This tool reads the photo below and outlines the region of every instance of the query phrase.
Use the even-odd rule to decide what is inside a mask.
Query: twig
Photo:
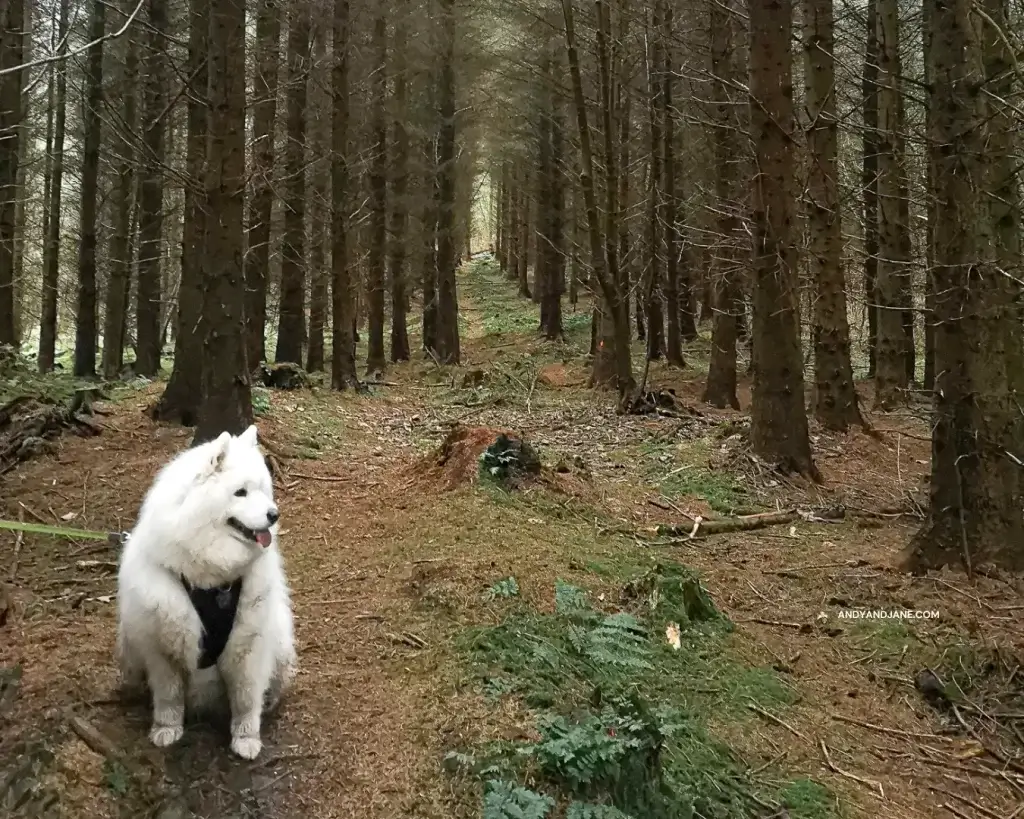
[[[824,756],[827,767],[835,773],[844,777],[878,791],[877,792],[884,801],[885,797],[881,783],[861,777],[855,774],[846,771],[835,765],[830,756],[826,745],[823,740],[819,740],[819,744]]]
[[[951,813],[959,819],[971,819],[971,817],[951,805],[947,802],[945,802],[940,806]]]
[[[290,477],[310,480],[328,482],[349,482],[353,480],[353,477],[331,476],[324,476],[314,475],[292,472],[288,473]]]
[[[695,517],[681,509],[682,508],[663,497],[652,499],[647,500],[649,504],[667,511],[674,511],[691,521],[695,521]]]
[[[913,732],[909,732],[897,729],[885,727],[843,716],[844,715],[832,715],[832,719],[849,724],[855,725],[882,733],[910,738],[931,739],[950,739],[933,733]]]
[[[20,553],[24,535],[23,530],[19,530],[16,535],[13,553],[13,561],[10,576],[10,582],[15,584],[19,567]],[[24,514],[23,510],[19,509],[19,523],[24,523]]]
[[[968,798],[955,792],[946,790],[940,787],[932,785],[928,785],[929,789],[960,801],[992,819],[1003,819],[1003,817]]]
[[[1024,773],[1024,765],[1013,759],[1007,757],[997,749],[984,742],[978,734],[964,719],[957,705],[953,704],[952,709],[957,721],[982,748],[988,754],[1004,766],[1010,768],[1018,773]]]
[[[782,576],[796,574],[797,572],[821,569],[855,567],[858,561],[846,561],[839,563],[814,564],[784,568],[770,573]]]
[[[795,628],[795,629],[802,630],[808,628],[807,624],[797,623],[793,622],[777,621],[760,618],[745,618],[736,622],[745,623],[754,623],[771,626]]]
[[[749,709],[786,729],[797,737],[807,741],[806,737],[796,729],[784,721],[780,718],[761,708],[751,701],[746,705]]]

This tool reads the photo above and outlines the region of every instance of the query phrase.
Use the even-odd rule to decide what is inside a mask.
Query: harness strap
[[[201,655],[198,668],[204,669],[215,665],[225,648],[233,627],[242,587],[242,580],[238,579],[229,585],[209,589],[193,587],[183,575],[181,581],[200,620],[204,631],[200,640]]]

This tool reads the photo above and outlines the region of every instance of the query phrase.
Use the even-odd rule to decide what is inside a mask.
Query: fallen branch
[[[69,725],[75,734],[94,752],[106,758],[117,759],[122,755],[120,751],[109,738],[103,734],[90,722],[78,715],[68,713],[67,720]]]
[[[770,721],[784,728],[797,737],[806,741],[807,739],[803,734],[780,718],[761,708],[751,701],[747,705],[748,709],[764,717]]]
[[[827,767],[835,773],[877,791],[880,798],[885,799],[884,791],[880,782],[867,779],[843,770],[834,764],[830,756],[827,748],[823,740],[819,740],[820,747],[823,753]]]
[[[313,475],[294,472],[289,473],[290,477],[309,480],[328,482],[348,482],[354,479],[350,477]]]
[[[709,535],[734,532],[751,531],[791,523],[799,519],[797,510],[788,510],[738,517],[708,520],[698,519],[693,526],[683,525],[659,525],[657,531],[659,535],[694,538],[701,534]]]

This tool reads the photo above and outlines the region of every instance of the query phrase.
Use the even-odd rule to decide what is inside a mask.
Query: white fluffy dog
[[[274,706],[296,672],[296,661],[290,598],[277,545],[278,517],[271,476],[257,444],[257,427],[251,426],[237,438],[225,432],[217,439],[181,453],[161,470],[150,489],[122,554],[118,580],[119,622],[117,648],[123,683],[128,688],[147,686],[152,695],[153,717],[150,739],[158,747],[170,746],[183,736],[186,700],[190,710],[214,706],[226,690],[231,713],[231,749],[242,758],[255,759],[261,750],[261,716]]]

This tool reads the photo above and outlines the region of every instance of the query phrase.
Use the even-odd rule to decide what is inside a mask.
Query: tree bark
[[[96,375],[97,329],[97,219],[100,152],[102,133],[100,110],[103,94],[103,37],[105,29],[105,0],[94,0],[89,32],[89,41],[101,41],[90,50],[88,58],[87,89],[84,104],[83,153],[81,187],[81,209],[78,269],[78,287],[75,354],[73,371],[75,376],[92,378]]]
[[[739,283],[742,273],[736,244],[740,241],[739,196],[738,170],[740,161],[739,126],[733,91],[737,72],[733,46],[733,22],[729,5],[718,0],[711,0],[710,11],[712,71],[715,77],[715,126],[714,134],[715,178],[718,238],[718,254],[714,262],[713,285],[713,319],[711,353],[708,375],[702,401],[716,407],[740,409],[737,394],[737,347],[738,317],[743,311],[742,296]]]
[[[614,104],[614,75],[610,50],[611,32],[610,13],[605,0],[596,0],[598,65],[600,83],[602,128],[605,172],[604,187],[605,194],[604,255],[604,273],[610,283],[620,283],[620,261],[618,255],[619,227],[621,212],[617,196],[619,192]],[[600,300],[595,306],[594,325],[596,327],[591,386],[604,386],[618,382],[619,375],[616,344],[616,303],[599,286],[597,290]],[[622,285],[614,288],[618,299],[624,298]]]
[[[246,65],[245,8],[243,0],[211,0],[208,62],[209,134],[206,176],[206,200],[213,218],[207,220],[203,278],[203,319],[202,401],[193,445],[214,439],[225,431],[238,435],[252,423],[253,416],[244,320],[245,284],[243,265],[244,240]]]
[[[828,429],[844,431],[852,425],[863,425],[852,371],[844,271],[842,265],[843,246],[838,171],[838,127],[835,87],[833,0],[803,0],[805,102],[808,120],[807,217],[811,266],[816,286],[812,331],[814,350],[815,384],[814,405],[816,418]]]
[[[388,159],[386,107],[387,101],[387,19],[382,8],[377,11],[373,29],[373,48],[375,60],[371,97],[373,101],[371,132],[373,154],[370,160],[369,179],[369,201],[370,231],[367,261],[368,348],[366,369],[368,378],[376,379],[383,375],[386,368],[386,356],[384,342],[384,317],[387,240],[387,177]]]
[[[392,316],[391,339],[391,362],[408,361],[411,356],[406,317],[409,308],[407,288],[407,253],[409,237],[409,198],[408,194],[410,141],[406,122],[410,109],[408,97],[408,44],[409,6],[403,2],[396,11],[393,57],[394,61],[394,89],[392,123],[394,130],[394,148],[391,209],[390,264]]]
[[[311,128],[311,169],[312,187],[309,265],[310,290],[309,337],[307,349],[306,370],[310,372],[324,371],[325,334],[328,305],[328,277],[326,266],[327,223],[330,189],[330,109],[328,77],[325,65],[327,25],[318,19],[313,26],[313,48],[312,67],[309,83],[309,104]]]
[[[186,163],[188,182],[185,192],[181,255],[182,260],[176,321],[174,361],[167,387],[151,413],[154,420],[180,423],[185,426],[195,426],[202,401],[202,367],[195,364],[202,359],[205,330],[203,324],[203,304],[205,251],[208,205],[204,178],[208,132],[208,115],[206,106],[203,102],[209,82],[207,58],[210,29],[210,0],[190,0],[189,17],[189,75],[192,79],[193,93],[188,96]]]
[[[791,46],[792,0],[747,0],[750,23],[750,118],[758,172],[754,180],[752,216],[754,240],[753,380],[750,442],[755,453],[785,473],[799,473],[815,479],[819,478],[811,454],[804,395],[803,367],[797,312],[797,257],[793,224],[795,216],[794,185],[795,153],[792,138],[794,126]]]
[[[0,345],[17,345],[14,304],[14,264],[19,152],[19,143],[23,138],[22,105],[23,69],[0,76]],[[0,68],[11,68],[23,64],[25,7],[24,0],[7,0],[0,8]]]
[[[976,92],[987,78],[1000,85],[995,75],[985,77],[1003,58],[1002,44],[990,45],[985,56],[973,25],[971,0],[943,0],[930,7],[932,99],[936,142],[930,143],[936,170],[935,291],[935,419],[932,435],[931,496],[929,520],[912,540],[905,555],[906,568],[918,572],[960,562],[969,574],[982,563],[994,563],[1015,571],[1024,568],[1024,516],[1020,502],[1024,477],[1018,454],[1024,426],[1018,402],[1024,383],[1020,308],[1022,289],[1018,279],[999,271],[1002,246],[999,210],[1011,203],[989,204],[987,188],[1002,178],[1007,164],[1000,150],[1012,136],[1001,102]]]
[[[455,53],[456,26],[454,0],[441,0],[442,56],[438,93],[440,128],[438,143],[438,170],[439,182],[438,205],[437,281],[438,291],[437,334],[435,351],[440,362],[446,364],[458,364],[460,360],[460,347],[456,282],[457,256],[455,242],[456,119]]]
[[[66,96],[68,61],[66,56],[62,56],[52,69],[55,86],[55,116],[52,146],[50,150],[51,176],[46,208],[48,213],[47,228],[44,249],[39,348],[37,362],[40,373],[47,373],[53,370],[56,353],[56,341],[59,328],[58,301],[62,199],[66,113]],[[67,55],[69,0],[61,0],[57,36],[59,55]]]
[[[908,357],[912,352],[907,334],[904,311],[911,284],[911,252],[907,187],[901,64],[899,49],[898,0],[877,0],[877,36],[879,73],[878,96],[878,205],[879,261],[876,285],[878,304],[878,329],[875,378],[876,404],[879,408],[889,409],[908,398]]]
[[[145,85],[143,111],[143,141],[145,152],[140,183],[139,252],[136,316],[136,374],[152,377],[160,371],[162,344],[161,310],[162,288],[161,272],[163,221],[163,211],[166,109],[168,97],[167,58],[168,18],[166,0],[149,0],[149,29],[148,50],[145,61]]]
[[[280,55],[280,12],[277,0],[261,0],[256,11],[256,66],[253,88],[253,136],[254,144],[252,158],[253,191],[248,206],[247,252],[245,262],[246,292],[246,317],[248,361],[253,365],[266,360],[265,338],[267,305],[267,284],[269,279],[272,207],[274,196],[275,133]]]
[[[301,364],[306,329],[305,320],[305,206],[306,202],[305,169],[307,88],[309,73],[310,24],[309,7],[304,0],[300,0],[291,9],[288,36],[288,59],[287,146],[285,152],[285,195],[278,333],[275,355],[275,361]]]
[[[133,195],[136,185],[135,145],[128,135],[136,132],[137,126],[136,112],[138,57],[136,41],[129,32],[123,38],[123,58],[116,87],[123,104],[122,121],[126,134],[119,134],[116,170],[111,192],[114,223],[108,247],[109,266],[105,300],[102,370],[105,379],[114,379],[120,374],[124,361],[124,344],[127,326],[133,251]],[[205,82],[197,86],[205,90]],[[179,305],[182,295],[179,291]]]
[[[862,175],[864,218],[864,278],[868,325],[868,377],[875,378],[877,370],[877,352],[879,307],[877,286],[879,253],[878,198],[879,153],[878,42],[877,32],[878,18],[877,8],[878,0],[866,0],[866,45],[862,79],[862,97],[864,128],[862,143],[863,154]]]
[[[580,183],[586,204],[591,256],[591,277],[598,285],[614,329],[614,357],[619,411],[626,411],[631,401],[635,386],[632,370],[628,309],[618,282],[609,275],[605,248],[602,243],[597,201],[592,145],[575,32],[572,0],[562,0],[562,7],[567,51],[579,137],[581,170]]]
[[[333,13],[333,47],[334,64],[332,76],[333,109],[332,116],[332,371],[332,387],[337,390],[358,387],[355,359],[355,308],[352,277],[349,265],[349,228],[347,214],[349,195],[348,141],[350,97],[348,69],[348,52],[350,33],[350,0],[334,0]]]

